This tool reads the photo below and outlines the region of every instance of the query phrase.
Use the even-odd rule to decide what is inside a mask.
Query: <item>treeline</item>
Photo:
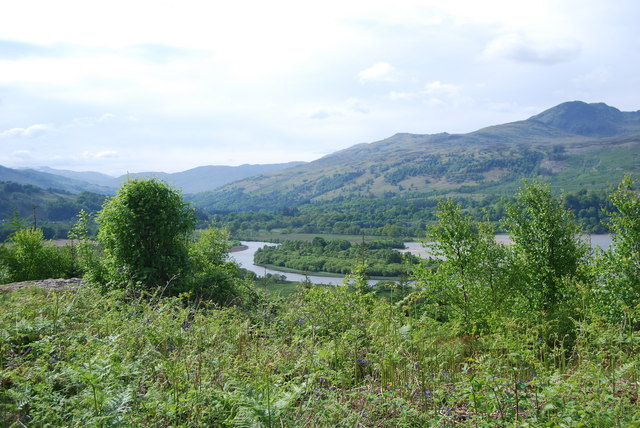
[[[241,238],[249,238],[253,235],[265,232],[274,232],[358,235],[363,234],[393,238],[402,237],[423,237],[428,225],[437,221],[436,210],[438,199],[435,195],[415,195],[406,197],[390,196],[386,198],[357,198],[326,202],[317,202],[296,206],[290,206],[275,210],[259,210],[247,212],[217,212],[210,215],[215,223],[226,228],[235,236]],[[609,198],[609,192],[601,190],[583,190],[562,195],[562,205],[573,211],[583,233],[605,233],[609,231],[605,222],[606,211],[616,211]],[[500,221],[506,214],[506,207],[513,202],[513,198],[492,196],[481,199],[467,198],[456,198],[456,202],[460,204],[464,212],[476,220],[488,220],[496,225],[498,231],[502,231]]]
[[[320,272],[342,274],[347,274],[353,271],[356,264],[365,262],[367,274],[372,276],[387,277],[395,277],[406,276],[410,267],[418,262],[418,258],[409,254],[404,255],[396,250],[406,248],[401,240],[376,241],[355,245],[346,240],[326,240],[320,237],[315,237],[311,242],[288,240],[277,246],[267,246],[257,250],[254,256],[254,263],[258,265],[266,265],[296,270],[301,272],[314,273]]]

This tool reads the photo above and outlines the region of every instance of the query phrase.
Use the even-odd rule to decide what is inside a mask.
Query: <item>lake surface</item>
[[[586,242],[590,244],[592,248],[599,248],[605,250],[611,245],[612,239],[612,234],[595,234],[593,235],[582,235],[582,239]],[[409,252],[417,256],[424,258],[429,256],[429,249],[424,247],[423,242],[409,242],[405,243],[406,249],[399,251],[404,252]],[[496,241],[501,243],[510,244],[511,242],[509,235],[505,234],[499,234],[495,236]]]
[[[342,285],[344,277],[330,277],[315,275],[305,275],[280,271],[266,268],[254,264],[253,259],[255,252],[260,248],[267,246],[275,246],[276,244],[265,242],[248,242],[241,242],[247,249],[230,253],[230,257],[234,260],[239,263],[242,268],[249,270],[260,276],[265,276],[269,273],[271,274],[284,275],[288,281],[301,282],[307,279],[313,283],[317,284]],[[607,234],[600,234],[598,235],[583,235],[583,239],[588,242],[594,248],[608,249],[612,241],[611,235]],[[417,256],[424,257],[428,256],[428,249],[424,248],[423,243],[418,242],[405,243],[406,249],[400,251],[405,252],[409,252]],[[496,235],[496,241],[508,243],[510,240],[508,235]],[[370,280],[369,284],[375,284],[379,280]]]

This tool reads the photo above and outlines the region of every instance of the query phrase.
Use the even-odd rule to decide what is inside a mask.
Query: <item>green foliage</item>
[[[251,300],[256,298],[255,294],[251,287],[239,280],[239,268],[235,262],[228,260],[228,256],[231,244],[227,230],[218,229],[211,224],[207,229],[199,231],[198,239],[189,246],[189,269],[186,279],[177,291],[181,290],[191,292],[195,296],[224,305],[243,304],[247,299]]]
[[[441,260],[436,271],[432,271],[432,266],[424,261],[415,271],[415,275],[418,279],[418,293],[423,295],[428,299],[431,315],[438,319],[459,320],[465,333],[470,333],[487,327],[488,319],[493,312],[499,311],[503,308],[507,294],[505,267],[508,249],[494,240],[495,229],[487,222],[483,223],[476,222],[462,213],[462,207],[450,199],[439,201],[438,223],[429,228],[428,238],[434,242],[428,246],[432,257]]]
[[[66,248],[57,248],[45,242],[42,229],[36,228],[22,228],[10,235],[8,245],[3,246],[0,250],[0,282],[4,283],[52,278],[67,278],[75,274],[72,253]]]
[[[394,243],[354,244],[317,237],[307,243],[288,243],[309,257],[343,250],[352,263],[354,286],[323,287],[306,283],[287,298],[260,296],[246,282],[238,282],[238,266],[228,261],[229,233],[211,226],[185,245],[188,252],[181,282],[171,292],[185,290],[205,298],[183,295],[161,298],[160,291],[145,299],[133,299],[123,290],[102,291],[88,286],[65,290],[0,290],[0,426],[539,426],[640,426],[638,407],[640,376],[640,313],[638,283],[640,197],[632,179],[626,177],[612,196],[611,228],[617,232],[613,247],[593,262],[578,237],[574,219],[544,184],[527,182],[507,210],[513,246],[495,244],[491,224],[476,222],[463,206],[447,199],[439,202],[438,223],[430,228],[434,261],[419,265],[412,285],[365,287],[370,251],[390,251]],[[22,260],[25,273],[52,262],[41,231],[22,228],[0,252],[0,278],[14,273],[8,260]],[[76,264],[85,269],[99,255],[88,241],[90,217],[83,212],[71,234]]]
[[[625,176],[616,190],[611,196],[611,201],[617,211],[609,212],[609,226],[614,233],[612,244],[609,249],[599,256],[596,271],[598,283],[594,290],[595,298],[599,305],[600,312],[618,319],[631,309],[640,304],[640,195],[635,182],[631,176]]]
[[[122,291],[100,293],[89,287],[63,291],[30,289],[0,294],[0,370],[0,426],[291,426],[636,426],[640,421],[637,405],[640,370],[640,336],[630,323],[613,323],[602,320],[580,321],[573,350],[552,346],[538,339],[547,327],[525,319],[507,319],[479,337],[460,336],[452,324],[415,317],[371,294],[354,294],[345,287],[314,287],[300,291],[293,301],[254,306],[252,310],[185,306],[183,298],[127,299]]]
[[[549,186],[536,182],[529,183],[525,181],[524,186],[516,195],[516,202],[508,207],[508,217],[504,224],[514,243],[513,248],[516,263],[521,273],[519,291],[525,299],[521,299],[517,302],[535,312],[541,311],[551,316],[557,316],[556,312],[564,308],[572,308],[575,297],[575,285],[572,281],[579,280],[579,270],[587,255],[587,246],[579,236],[580,230],[571,212],[563,208],[559,200],[552,194]]]
[[[366,271],[369,276],[395,277],[400,276],[406,272],[406,263],[417,263],[417,257],[404,256],[396,250],[404,247],[404,243],[399,240],[384,240],[368,242],[365,250],[359,245],[353,245],[347,240],[331,240],[327,241],[318,237],[311,242],[287,240],[276,246],[268,246],[255,251],[254,262],[259,265],[267,265],[287,268],[302,272],[314,273],[319,272],[342,274],[350,273],[358,265],[367,264]]]
[[[140,284],[144,288],[164,286],[175,280],[181,280],[188,267],[188,244],[196,222],[193,211],[182,199],[181,195],[164,183],[154,179],[134,179],[126,182],[118,191],[116,196],[107,201],[100,212],[97,219],[99,226],[98,238],[104,250],[109,281],[116,286]]]
[[[101,257],[101,254],[96,242],[92,238],[93,235],[92,230],[95,225],[94,216],[82,210],[77,216],[77,220],[75,224],[69,232],[68,236],[70,243],[69,247],[78,271],[82,273],[85,279],[92,283],[99,284],[103,284],[107,282],[107,274],[105,266]]]

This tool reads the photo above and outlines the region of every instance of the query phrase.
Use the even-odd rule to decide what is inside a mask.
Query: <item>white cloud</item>
[[[348,98],[342,105],[334,106],[315,107],[307,116],[311,119],[325,119],[337,117],[347,117],[357,115],[365,115],[369,113],[369,109],[357,98]]]
[[[11,156],[22,160],[26,160],[31,159],[32,155],[30,151],[26,150],[19,150],[11,153]]]
[[[575,82],[582,85],[601,85],[611,83],[613,76],[612,71],[605,67],[597,67],[597,68],[585,74],[581,74],[574,79]]]
[[[267,158],[259,152],[294,154],[303,145],[322,155],[358,142],[374,141],[397,132],[433,133],[470,131],[480,127],[522,118],[523,106],[546,108],[566,100],[587,98],[637,111],[640,87],[637,62],[639,2],[621,0],[616,5],[594,0],[515,2],[511,0],[407,0],[402,2],[329,0],[314,4],[292,0],[226,2],[145,0],[113,0],[97,14],[93,3],[85,0],[24,0],[0,2],[0,133],[4,156],[19,150],[31,150],[34,165],[43,165],[59,154],[79,168],[104,165],[104,170],[154,170],[160,165],[174,169],[206,163],[266,162]],[[92,158],[81,157],[84,150],[90,151]],[[117,152],[117,160],[105,152]]]
[[[396,79],[398,75],[398,71],[388,62],[378,62],[370,67],[358,73],[359,80],[363,83],[369,82],[384,81],[392,81]]]
[[[100,159],[109,158],[116,158],[118,157],[118,153],[115,151],[108,150],[106,151],[102,151],[96,154],[95,157]]]
[[[446,84],[439,81],[435,81],[428,83],[425,87],[424,93],[428,95],[444,95],[448,97],[453,97],[458,96],[461,92],[461,87],[451,84]]]
[[[0,137],[15,137],[34,138],[45,134],[53,129],[52,125],[42,124],[36,124],[23,128],[15,128],[9,129],[0,133]]]
[[[99,116],[91,116],[79,117],[73,118],[67,126],[72,127],[90,127],[100,123],[104,123],[112,121],[118,117],[111,113],[105,113]],[[125,118],[125,122],[129,120]]]
[[[486,47],[484,53],[486,57],[491,59],[502,58],[518,62],[539,64],[544,65],[553,65],[574,60],[580,55],[581,47],[577,42],[568,40],[538,41],[533,41],[521,34],[515,33],[509,33],[501,36],[491,41]]]
[[[392,100],[409,100],[414,98],[419,94],[415,93],[409,92],[391,91],[389,94],[389,98]]]

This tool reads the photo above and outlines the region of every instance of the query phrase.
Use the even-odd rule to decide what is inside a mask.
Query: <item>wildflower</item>
[[[186,330],[190,328],[192,324],[187,321],[186,321],[182,324],[182,328],[185,330]]]

